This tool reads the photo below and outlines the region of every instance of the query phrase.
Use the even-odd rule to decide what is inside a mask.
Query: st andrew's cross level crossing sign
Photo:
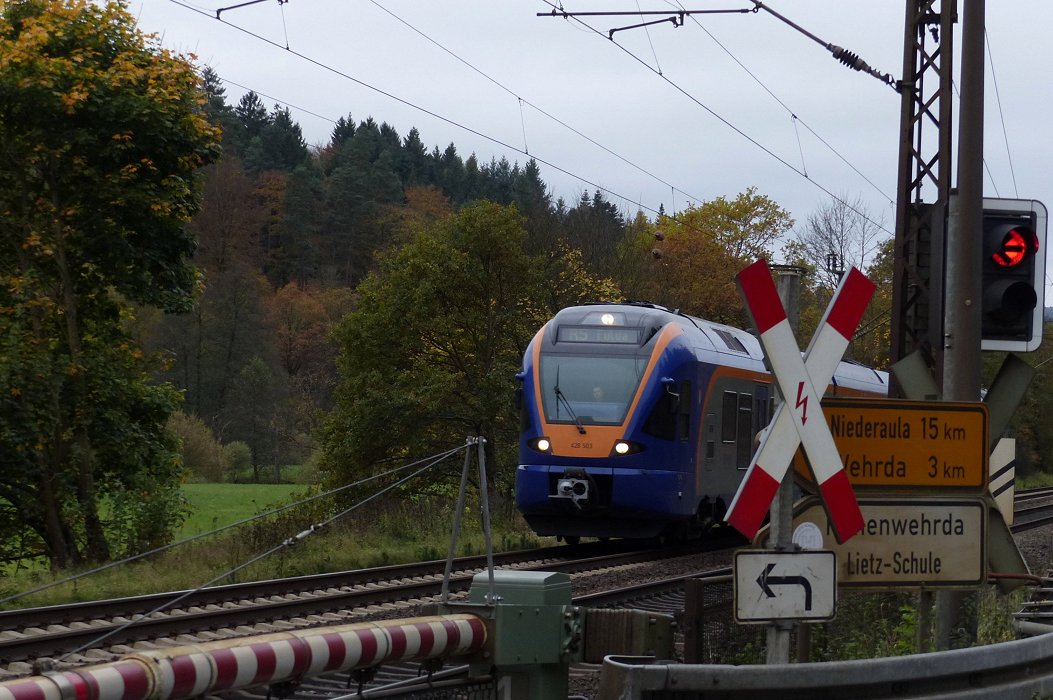
[[[762,259],[742,270],[737,278],[779,388],[784,397],[728,510],[725,520],[751,540],[756,534],[799,445],[803,446],[808,456],[837,541],[843,543],[863,528],[863,519],[831,433],[822,416],[820,401],[875,290],[875,285],[854,267],[843,277],[803,358],[766,262]]]

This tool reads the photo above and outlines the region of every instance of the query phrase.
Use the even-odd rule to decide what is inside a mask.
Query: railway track
[[[1014,499],[1014,519],[1013,532],[1020,532],[1053,524],[1053,488],[1040,488],[1017,493]]]
[[[184,644],[287,629],[408,615],[413,606],[440,600],[445,564],[444,560],[261,582],[109,600],[0,612],[0,662],[18,675],[33,660],[74,654],[68,661],[122,652],[139,642]],[[586,578],[618,568],[654,566],[655,562],[699,554],[699,546],[641,549],[622,542],[558,547],[493,555],[495,566],[508,569],[559,571]],[[448,587],[454,597],[467,591],[475,574],[486,568],[486,556],[456,558]],[[727,542],[717,539],[704,544],[705,550],[727,546]]]
[[[0,612],[0,680],[33,672],[34,662],[61,659],[67,664],[96,663],[117,654],[127,653],[143,643],[153,646],[173,646],[287,629],[411,615],[415,606],[439,600],[445,562],[431,562],[217,587],[190,592],[181,592]],[[741,545],[742,541],[713,539],[700,546],[669,548],[631,548],[625,543],[592,543],[494,555],[495,567],[528,570],[562,571],[572,575],[576,588],[588,588],[590,592],[574,596],[575,604],[593,607],[618,606],[673,613],[683,609],[685,579],[731,575],[731,567],[712,567],[706,570],[690,569],[689,559],[703,551],[715,551]],[[1053,523],[1053,489],[1018,494],[1016,532]],[[485,556],[456,558],[449,588],[454,597],[467,590],[474,575],[486,568]],[[658,561],[687,572],[644,583],[637,582],[654,575]],[[621,586],[601,584],[615,570],[629,571],[636,583]],[[590,580],[594,583],[579,587],[578,582]]]

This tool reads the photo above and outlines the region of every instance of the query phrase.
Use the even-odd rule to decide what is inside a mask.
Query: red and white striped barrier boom
[[[737,277],[775,378],[784,397],[728,510],[726,521],[750,539],[755,536],[799,445],[803,443],[838,542],[844,542],[863,528],[863,519],[836,446],[821,413],[820,400],[835,371],[875,290],[875,285],[854,267],[843,278],[803,358],[765,260],[760,260],[743,270]]]
[[[472,615],[456,614],[292,631],[127,655],[116,662],[83,667],[0,683],[0,700],[181,700],[223,691],[284,682],[322,674],[371,667],[386,663],[470,655],[482,649],[487,642],[487,629],[482,619]]]

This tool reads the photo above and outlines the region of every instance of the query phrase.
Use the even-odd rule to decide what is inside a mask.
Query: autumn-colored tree
[[[662,249],[664,242],[664,234],[656,223],[651,221],[640,211],[627,225],[625,235],[615,249],[612,270],[612,275],[628,300],[657,302],[657,298],[651,298],[656,292],[654,281],[656,277],[663,274]],[[663,240],[658,240],[657,236],[661,236]]]
[[[30,529],[41,540],[54,567],[102,559],[164,540],[174,523],[179,465],[165,423],[177,400],[172,389],[149,382],[150,361],[132,342],[121,323],[131,314],[129,300],[170,310],[188,310],[197,284],[195,269],[188,263],[195,244],[184,225],[199,205],[194,173],[218,155],[218,133],[205,119],[198,75],[187,59],[169,53],[137,31],[134,18],[118,2],[96,3],[83,0],[14,0],[0,10],[0,253],[0,386],[4,387],[0,407],[0,497],[11,505],[20,526]],[[97,504],[107,495],[115,506],[115,529],[104,524]]]
[[[288,456],[301,455],[315,447],[313,435],[319,423],[320,411],[330,409],[332,393],[336,385],[336,346],[331,340],[332,330],[351,306],[351,291],[343,288],[325,289],[315,286],[301,288],[289,283],[267,300],[266,307],[272,337],[277,348],[278,370],[284,373],[284,383],[288,389],[281,405],[275,413],[280,416],[281,423],[276,430],[284,438],[281,453]]]
[[[735,281],[736,273],[760,257],[771,258],[771,245],[793,227],[793,221],[789,214],[770,199],[751,188],[730,201],[722,197],[686,209],[676,216],[660,218],[656,226],[664,240],[652,246],[659,256],[657,265],[651,265],[652,274],[639,282],[638,287],[648,300],[711,320],[746,328],[748,321]]]
[[[849,357],[869,366],[883,369],[888,367],[890,359],[893,277],[894,273],[894,238],[887,238],[878,245],[872,260],[864,271],[867,276],[876,286],[875,293],[864,315],[849,347]]]
[[[215,165],[205,169],[202,207],[189,225],[199,244],[194,259],[197,266],[205,271],[206,279],[214,279],[229,272],[240,264],[255,263],[259,260],[254,244],[266,218],[258,205],[253,181],[243,170],[238,159],[228,155]]]

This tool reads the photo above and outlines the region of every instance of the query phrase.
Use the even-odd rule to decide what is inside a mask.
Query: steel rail
[[[293,593],[289,591],[236,604],[232,601],[204,606],[194,605],[136,620],[134,625],[126,626],[129,615],[104,620],[96,618],[92,622],[43,624],[37,617],[30,627],[0,633],[0,660],[7,663],[35,658],[57,656],[79,649],[108,634],[105,643],[106,647],[172,636],[261,624],[273,621],[363,608],[396,602],[439,596],[442,584],[441,576],[432,576],[428,580],[408,581],[401,574],[398,581],[380,582],[375,570],[367,570],[369,581],[351,586],[333,587]],[[558,560],[530,557],[528,563],[517,562],[520,569],[577,573],[621,565],[651,562],[685,555],[685,547],[660,550],[636,550],[583,558]],[[463,570],[450,578],[450,590],[455,593],[467,591],[476,571]],[[389,572],[404,572],[402,567],[383,567]],[[579,547],[567,548],[579,554],[585,548]],[[61,614],[63,605],[50,613]],[[696,547],[689,551],[694,554],[700,550]]]

